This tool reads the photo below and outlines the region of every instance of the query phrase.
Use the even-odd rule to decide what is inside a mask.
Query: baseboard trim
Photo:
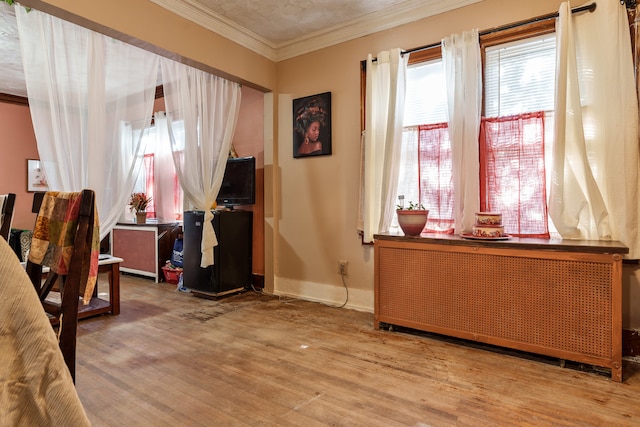
[[[359,311],[369,312],[373,313],[373,292],[369,290],[354,289],[349,287],[347,291],[343,285],[338,286],[333,284],[329,284],[310,282],[303,282],[287,278],[279,277],[275,279],[273,294],[281,296],[284,296],[322,303],[337,307],[342,307]]]

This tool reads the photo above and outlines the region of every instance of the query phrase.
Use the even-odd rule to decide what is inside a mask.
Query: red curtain
[[[480,141],[480,166],[481,210],[502,213],[505,232],[515,236],[549,238],[546,193],[546,185],[544,153],[544,111],[497,118],[483,118],[481,122]]]
[[[145,191],[148,196],[153,197],[146,210],[147,214],[147,218],[157,218],[155,207],[155,199],[154,195],[155,193],[154,162],[154,153],[149,153],[144,155],[145,187]],[[175,220],[179,221],[183,219],[182,211],[183,195],[177,174],[173,171],[174,175],[173,178],[173,200],[175,216]]]
[[[454,233],[453,196],[452,163],[452,154],[447,122],[430,125],[423,125],[418,127],[419,138],[418,149],[418,165],[420,202],[429,210],[428,221],[424,231],[450,234]]]

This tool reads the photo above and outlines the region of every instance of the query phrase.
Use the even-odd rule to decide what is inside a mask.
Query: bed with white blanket
[[[0,238],[0,425],[15,426],[84,426],[90,424],[77,394],[70,374],[59,349],[56,336],[38,298],[34,288],[14,252],[4,239]]]

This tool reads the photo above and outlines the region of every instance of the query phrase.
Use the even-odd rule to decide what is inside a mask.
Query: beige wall
[[[277,76],[281,133],[277,138],[278,169],[281,173],[278,228],[274,241],[277,259],[274,291],[337,304],[343,302],[344,294],[341,279],[337,272],[338,259],[349,260],[349,275],[346,279],[351,307],[372,310],[373,304],[373,249],[369,246],[363,246],[355,233],[358,205],[358,182],[360,123],[360,61],[366,59],[367,54],[398,47],[408,49],[437,42],[447,35],[475,28],[480,31],[558,11],[561,0],[533,0],[516,2],[508,0],[486,0],[476,4],[427,19],[281,62],[277,64]],[[291,99],[327,91],[332,92],[333,156],[308,159],[293,159],[291,152]],[[640,328],[640,269],[625,265],[623,285],[623,324],[625,328]]]
[[[486,0],[479,3],[414,23],[378,33],[278,63],[277,74],[280,122],[278,141],[279,169],[281,173],[279,233],[275,238],[275,249],[279,255],[274,291],[321,300],[335,304],[343,301],[344,293],[340,275],[337,274],[339,259],[349,260],[349,274],[346,280],[349,290],[350,306],[371,311],[373,304],[373,247],[362,245],[355,231],[358,207],[358,193],[360,126],[360,61],[366,59],[367,54],[398,47],[408,49],[433,43],[452,33],[476,28],[482,30],[557,11],[561,1],[530,1]],[[292,159],[291,112],[291,99],[326,91],[332,92],[333,155],[325,157]]]

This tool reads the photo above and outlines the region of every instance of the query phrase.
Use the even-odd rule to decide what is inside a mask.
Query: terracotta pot
[[[136,223],[139,224],[145,224],[146,222],[147,215],[146,211],[140,211],[136,212]]]
[[[417,236],[421,234],[426,224],[428,217],[428,210],[396,210],[398,222],[405,235],[410,236]]]

